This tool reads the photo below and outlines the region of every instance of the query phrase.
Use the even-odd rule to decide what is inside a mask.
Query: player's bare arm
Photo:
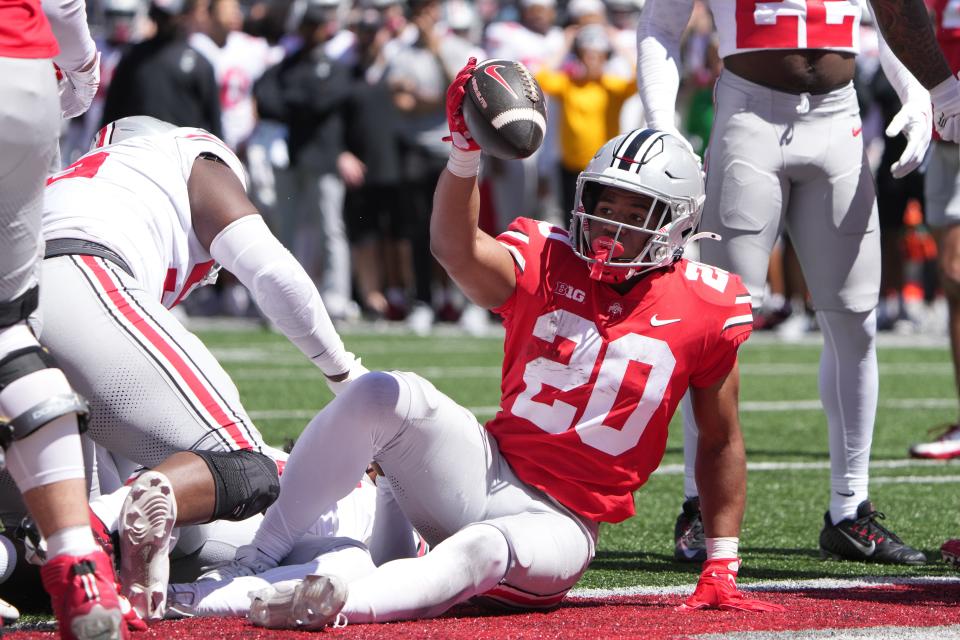
[[[445,169],[440,177],[435,193],[430,225],[431,251],[450,276],[470,300],[484,308],[494,308],[504,303],[513,292],[516,282],[513,261],[508,251],[493,238],[478,228],[479,204],[479,193],[475,178],[459,178]]]
[[[739,370],[736,363],[729,374],[711,387],[690,389],[691,399],[699,428],[699,437],[696,464],[697,484],[700,490],[701,507],[706,535],[710,537],[738,537],[745,506],[746,486],[746,471],[745,450],[738,416]]]
[[[204,249],[209,250],[213,239],[230,224],[243,216],[258,214],[257,210],[249,199],[241,182],[227,164],[211,155],[203,155],[194,163],[188,183],[193,228]]]
[[[921,0],[871,0],[870,4],[881,32],[892,50],[920,82],[924,87],[931,89],[952,75],[948,64],[935,38],[930,18],[925,5]]]
[[[450,131],[451,153],[447,167],[441,174],[435,191],[430,225],[431,251],[447,272],[472,302],[486,308],[495,308],[506,302],[516,287],[516,277],[512,258],[506,248],[478,228],[480,199],[477,181],[480,165],[480,148],[468,130],[463,114],[464,88],[476,67],[476,59],[471,57],[467,64],[458,74],[447,90],[447,118]]]

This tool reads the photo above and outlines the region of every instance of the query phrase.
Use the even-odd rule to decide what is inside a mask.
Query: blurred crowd
[[[518,215],[567,225],[577,176],[601,144],[618,133],[645,125],[636,89],[636,26],[644,0],[207,0],[89,0],[88,15],[102,54],[102,85],[93,106],[84,117],[70,121],[61,143],[65,165],[84,152],[101,124],[128,115],[147,114],[179,125],[204,127],[228,143],[247,165],[250,195],[279,238],[315,279],[332,318],[349,321],[362,317],[405,323],[423,335],[437,322],[459,321],[469,332],[483,333],[491,320],[486,311],[471,307],[432,259],[428,226],[434,185],[447,160],[445,89],[469,57],[519,59],[535,74],[548,98],[548,132],[541,150],[526,160],[508,161],[485,158],[481,176],[483,229],[496,234]],[[888,168],[903,150],[903,138],[885,139],[883,132],[900,103],[879,65],[874,23],[864,16],[856,83],[864,120],[863,137],[878,185],[884,256],[879,328],[907,333],[945,331],[946,313],[940,306],[936,280],[936,245],[923,226],[923,170],[897,181]],[[698,1],[684,39],[677,124],[702,156],[713,120],[712,88],[721,68],[713,20],[707,7]],[[774,330],[790,341],[815,328],[799,266],[785,238],[771,260],[768,294],[756,328]],[[255,315],[245,289],[227,279],[194,300],[190,314]]]

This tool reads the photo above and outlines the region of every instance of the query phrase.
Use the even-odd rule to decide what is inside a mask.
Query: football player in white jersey
[[[241,404],[233,382],[206,347],[169,312],[194,288],[209,281],[220,265],[235,275],[248,289],[261,310],[326,376],[332,389],[366,370],[344,347],[309,276],[271,233],[245,194],[245,175],[237,157],[218,139],[203,130],[179,127],[140,115],[110,123],[99,132],[93,150],[47,181],[43,219],[46,256],[43,265],[44,291],[40,294],[38,330],[93,408],[89,436],[106,449],[152,470],[133,484],[121,518],[122,584],[141,616],[150,619],[162,616],[166,586],[166,555],[172,524],[205,522],[217,519],[242,520],[265,509],[277,496],[278,468]],[[145,567],[134,560],[152,555]]]
[[[277,63],[282,57],[282,48],[273,49],[265,39],[252,36],[241,31],[243,16],[237,0],[213,0],[209,5],[209,26],[206,32],[196,32],[190,36],[190,45],[206,57],[213,67],[220,89],[221,114],[223,139],[232,150],[239,150],[253,132],[257,121],[256,110],[253,98],[253,85],[270,65]]]
[[[0,136],[0,255],[0,446],[5,456],[6,472],[42,531],[49,537],[51,556],[41,572],[63,638],[119,638],[127,635],[117,594],[113,569],[92,536],[85,502],[86,492],[80,434],[87,413],[85,403],[75,392],[54,359],[41,345],[25,320],[36,307],[43,242],[40,233],[44,180],[51,166],[59,164],[58,141],[62,120],[85,113],[99,85],[99,55],[86,23],[86,9],[83,1],[0,0],[0,122],[4,122]],[[4,557],[0,581],[8,579],[16,559]],[[17,611],[0,600],[0,615],[8,619],[19,617]]]
[[[258,594],[249,615],[255,624],[314,629],[345,618],[351,624],[431,617],[473,597],[517,609],[547,609],[559,604],[593,559],[600,522],[617,523],[635,514],[633,493],[658,465],[665,451],[667,426],[685,390],[691,388],[702,431],[697,471],[703,482],[710,555],[687,607],[768,611],[780,607],[744,597],[736,588],[738,538],[745,500],[746,467],[737,413],[737,349],[752,331],[749,296],[737,276],[681,258],[678,252],[693,235],[704,196],[699,163],[678,138],[661,131],[636,130],[605,143],[578,181],[578,206],[569,232],[544,222],[519,217],[496,239],[478,230],[480,150],[469,137],[460,108],[476,60],[470,60],[447,92],[448,124],[454,144],[436,190],[431,221],[432,251],[471,301],[503,315],[505,332],[501,412],[485,425],[422,378],[409,372],[371,372],[357,379],[310,422],[288,460],[278,501],[268,510],[254,540],[260,565],[284,556],[311,523],[320,505],[349,491],[354,473],[372,457],[389,480],[401,509],[432,548],[426,556],[391,561],[347,584],[334,577],[311,579],[292,589]]]
[[[769,255],[780,231],[785,227],[796,247],[824,337],[820,371],[820,392],[828,423],[831,467],[830,499],[819,542],[823,556],[904,564],[923,564],[925,557],[882,526],[868,496],[868,468],[878,391],[875,333],[880,271],[880,245],[873,179],[864,155],[859,110],[852,83],[863,1],[790,0],[774,3],[745,0],[711,0],[724,66],[715,91],[717,111],[707,156],[707,184],[702,229],[722,235],[722,241],[701,246],[703,261],[741,274],[757,307],[761,303]],[[897,178],[919,167],[931,137],[931,96],[937,129],[950,139],[960,136],[960,90],[935,42],[925,7],[920,0],[872,0],[877,23],[889,46],[881,45],[881,62],[904,105],[887,130],[887,136],[903,132],[909,140],[904,153],[890,169]],[[648,0],[638,24],[638,87],[650,125],[674,131],[680,39],[690,15],[694,0]],[[703,552],[688,526],[697,523],[695,507],[688,501],[677,527],[677,558],[697,559]],[[696,430],[690,410],[685,412],[686,496],[698,495],[693,473]],[[891,53],[903,60],[919,81]]]

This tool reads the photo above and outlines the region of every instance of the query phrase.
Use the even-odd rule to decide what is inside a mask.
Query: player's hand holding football
[[[890,170],[894,178],[902,178],[920,166],[924,158],[930,142],[932,113],[928,96],[924,93],[921,99],[907,101],[891,121],[885,132],[887,137],[894,137],[902,132],[907,140],[907,144],[899,159],[891,165]]]
[[[481,149],[472,138],[465,122],[462,109],[463,102],[466,92],[465,86],[472,76],[477,63],[476,58],[471,57],[466,64],[458,73],[448,88],[446,98],[446,113],[450,136],[443,139],[451,142],[456,148],[466,151],[477,151]]]
[[[741,562],[739,558],[709,559],[704,564],[695,591],[679,609],[686,610],[713,609],[748,611],[783,611],[785,607],[756,599],[747,598],[737,589],[736,582],[737,573]]]
[[[58,85],[62,115],[64,119],[76,117],[86,112],[89,108],[97,92],[100,81],[100,55],[98,51],[93,59],[80,69],[72,71],[58,68]]]
[[[952,76],[930,90],[933,107],[934,124],[938,133],[945,141],[960,142],[960,81]]]

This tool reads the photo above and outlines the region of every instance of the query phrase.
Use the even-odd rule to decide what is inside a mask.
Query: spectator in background
[[[101,52],[100,65],[100,85],[89,110],[81,116],[70,120],[67,131],[61,141],[63,164],[68,165],[87,152],[91,140],[100,127],[106,96],[116,68],[121,58],[133,44],[142,40],[146,27],[147,3],[143,0],[106,0],[102,5],[103,19],[99,37],[96,37],[97,49]]]
[[[386,75],[387,70],[386,49],[394,37],[384,19],[384,14],[372,8],[360,10],[353,27],[355,35],[355,64],[351,67],[353,84],[346,110],[346,146],[363,166],[359,176],[354,172],[348,184],[345,214],[351,245],[356,287],[363,311],[370,316],[396,318],[406,314],[405,289],[413,284],[410,245],[402,236],[401,158],[398,140],[399,116]]]
[[[559,139],[561,200],[566,224],[570,221],[574,205],[577,178],[604,142],[616,136],[620,127],[620,111],[625,100],[637,91],[632,79],[615,76],[605,72],[605,66],[612,52],[612,44],[603,24],[594,23],[580,28],[576,33],[572,49],[573,57],[558,71],[542,70],[535,75],[545,95],[555,97],[561,107],[554,117],[559,120]]]
[[[266,72],[253,89],[260,115],[286,124],[288,130],[289,168],[279,174],[280,239],[294,254],[312,277],[320,281],[319,287],[330,316],[335,319],[351,318],[357,312],[351,297],[350,258],[343,217],[344,182],[338,172],[338,159],[343,150],[344,129],[342,111],[349,95],[351,83],[348,67],[331,59],[325,51],[325,44],[339,29],[339,6],[335,0],[309,0],[299,26],[302,46]]]
[[[948,328],[957,389],[960,396],[960,150],[957,143],[944,140],[937,136],[932,146],[925,182],[926,222],[933,230],[938,246],[938,259],[941,275],[941,284],[948,304]],[[960,20],[955,3],[948,0],[938,0],[934,3],[936,38],[954,74],[960,69]],[[913,445],[909,450],[912,457],[946,459],[960,457],[960,421],[946,427],[937,439]],[[943,546],[944,558],[956,564],[960,551],[960,543],[954,539]]]
[[[206,31],[192,34],[189,40],[190,45],[205,56],[214,69],[219,89],[222,123],[223,140],[235,151],[240,151],[256,125],[256,111],[252,93],[254,83],[268,67],[279,61],[279,55],[265,39],[249,35],[241,31],[243,24],[243,16],[238,0],[210,0]]]
[[[135,45],[120,60],[110,85],[101,121],[104,125],[120,118],[135,115],[147,115],[181,126],[191,126],[206,129],[218,137],[222,135],[219,93],[213,68],[207,60],[188,44],[189,15],[194,9],[193,0],[153,0],[149,10],[150,18],[156,23],[156,31],[153,37]]]
[[[416,299],[408,319],[411,328],[420,335],[429,332],[434,319],[433,290],[434,260],[429,248],[429,218],[434,188],[438,178],[446,163],[449,147],[442,139],[447,133],[444,92],[450,79],[441,56],[441,39],[437,29],[440,16],[440,0],[413,0],[410,4],[411,42],[401,46],[391,60],[388,81],[392,91],[393,103],[401,114],[399,137],[401,146],[404,189],[402,200],[406,208],[405,225],[412,248]],[[441,300],[436,306],[439,310],[447,300]]]
[[[614,52],[607,66],[607,70],[610,74],[633,78],[635,74],[637,56],[636,41],[636,28],[645,0],[606,0],[607,15],[611,28],[611,40]],[[623,133],[646,126],[642,103],[638,95],[634,95],[625,102],[621,110],[620,123],[620,132]]]
[[[517,216],[539,217],[543,218],[552,217],[549,206],[540,206],[540,196],[550,193],[549,178],[543,171],[549,167],[552,172],[555,165],[557,138],[555,119],[548,118],[548,127],[545,139],[538,152],[523,160],[506,161],[485,158],[484,174],[490,178],[493,207],[496,217],[494,234],[506,230],[507,224]],[[504,21],[491,23],[487,28],[485,47],[491,57],[520,61],[534,74],[543,69],[554,69],[559,65],[568,50],[563,31],[556,23],[556,0],[518,0],[520,15],[518,22]],[[548,101],[548,113],[556,105]]]

